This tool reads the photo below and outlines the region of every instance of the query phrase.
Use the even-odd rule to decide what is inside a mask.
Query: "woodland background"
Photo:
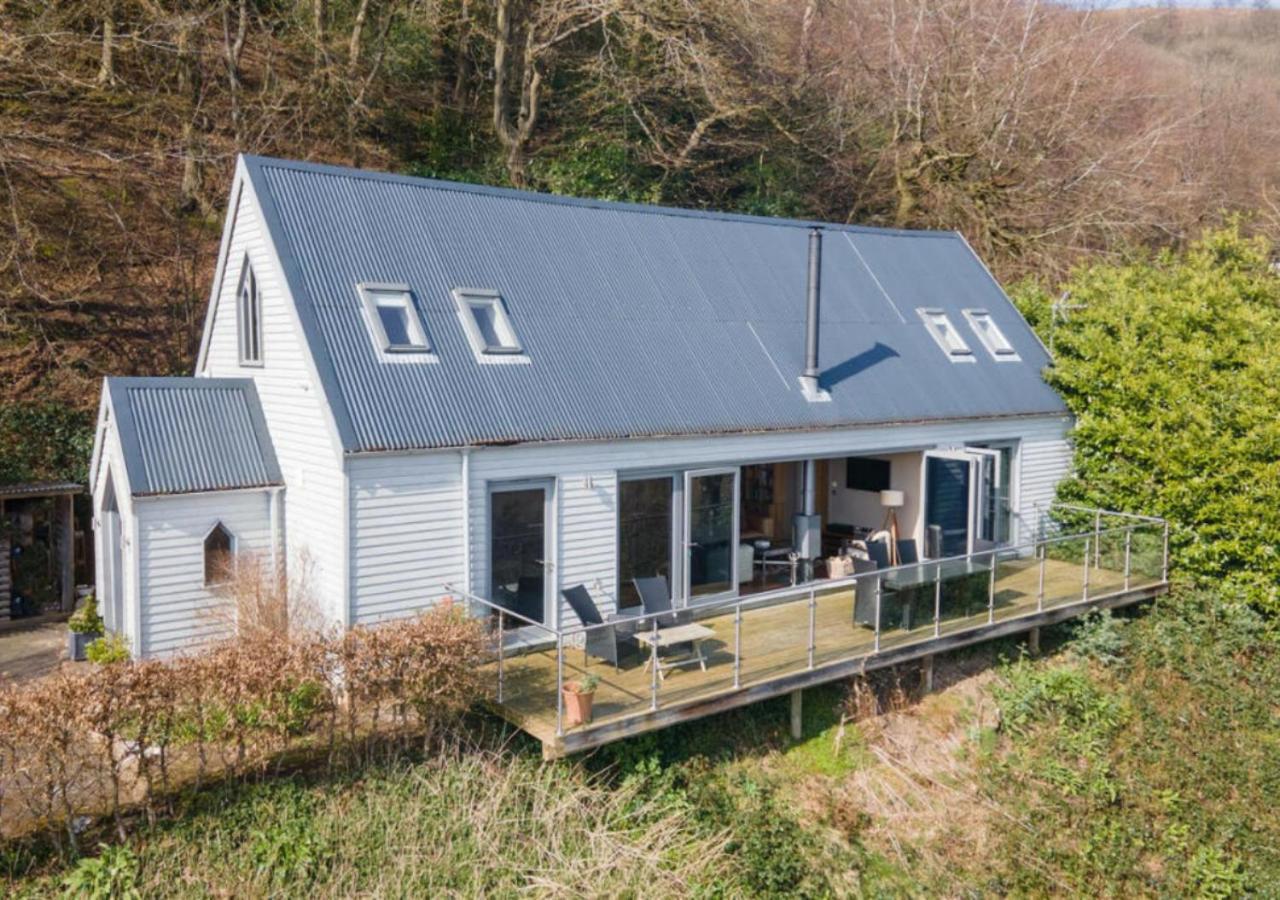
[[[959,229],[1006,283],[1029,278],[1057,295],[1059,279],[1080,262],[1124,261],[1151,248],[1177,248],[1236,213],[1246,232],[1279,233],[1280,15],[1260,3],[1245,9],[1090,10],[1028,0],[125,0],[0,0],[0,480],[81,475],[100,378],[107,374],[175,374],[192,370],[234,157],[241,150],[578,195],[869,224]]]

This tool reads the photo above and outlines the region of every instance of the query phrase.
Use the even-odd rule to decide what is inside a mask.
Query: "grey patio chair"
[[[679,618],[673,609],[670,592],[666,578],[662,576],[634,578],[633,582],[640,597],[644,613],[650,616],[663,613],[672,613],[668,615],[659,615],[657,619],[658,628],[671,627],[679,624]],[[652,627],[652,620],[645,623],[645,627]]]
[[[606,626],[591,629],[585,633],[584,654],[608,661],[619,671],[621,667],[622,645],[630,637],[623,633],[620,623],[626,619],[612,614],[606,622],[584,585],[579,585],[562,590],[562,596],[584,626]]]
[[[853,619],[855,624],[875,628],[875,607],[876,579],[872,577],[860,577],[856,580]],[[876,563],[870,560],[864,560],[854,557],[853,562],[855,576],[864,576],[877,571],[878,567]]]
[[[899,558],[902,565],[909,565],[919,563],[919,556],[917,546],[917,542],[913,539],[900,539],[898,542],[898,548]]]
[[[867,551],[870,558],[879,568],[890,568],[890,558],[889,547],[887,542],[879,540],[868,540],[866,544]]]

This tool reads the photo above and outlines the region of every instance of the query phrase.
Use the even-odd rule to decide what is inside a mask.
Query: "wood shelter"
[[[75,533],[74,497],[83,492],[83,486],[74,482],[38,482],[21,484],[0,485],[0,622],[14,618],[14,545],[22,545],[26,540],[15,527],[14,512],[36,500],[51,500],[53,504],[47,540],[52,564],[51,576],[60,612],[69,613],[74,609]]]

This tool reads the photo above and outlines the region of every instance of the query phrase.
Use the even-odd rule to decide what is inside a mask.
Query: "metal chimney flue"
[[[808,272],[805,346],[805,366],[800,378],[801,389],[806,399],[812,402],[827,401],[831,396],[819,387],[819,327],[820,315],[822,234],[821,229],[815,227],[810,230],[808,248]]]

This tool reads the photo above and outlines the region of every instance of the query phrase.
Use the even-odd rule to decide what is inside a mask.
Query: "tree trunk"
[[[347,68],[349,77],[353,77],[356,73],[360,58],[362,34],[368,13],[369,0],[360,0],[359,5],[353,23],[349,43]]]
[[[472,28],[470,13],[470,0],[461,0],[461,6],[456,47],[455,76],[453,91],[453,100],[456,105],[461,105],[466,96],[468,84],[470,79],[470,55],[469,51]]]
[[[103,14],[102,29],[102,43],[99,69],[96,79],[98,85],[109,85],[114,83],[114,51],[115,29],[114,3],[107,3]]]
[[[230,25],[230,10],[231,0],[224,0],[222,7],[222,20],[224,36],[224,52],[227,68],[228,89],[230,102],[232,123],[237,149],[242,145],[242,113],[240,103],[240,82],[239,63],[247,35],[248,19],[247,0],[237,0],[237,21],[234,37]]]
[[[314,65],[317,70],[322,65],[325,57],[324,49],[325,35],[326,0],[312,0],[312,21],[315,44]]]
[[[199,114],[200,86],[200,68],[192,42],[198,39],[198,23],[193,16],[183,16],[179,19],[176,45],[178,67],[178,93],[186,102],[186,111],[181,131],[183,170],[180,191],[181,206],[188,209],[205,207],[202,193],[203,177],[197,124],[196,120]]]

